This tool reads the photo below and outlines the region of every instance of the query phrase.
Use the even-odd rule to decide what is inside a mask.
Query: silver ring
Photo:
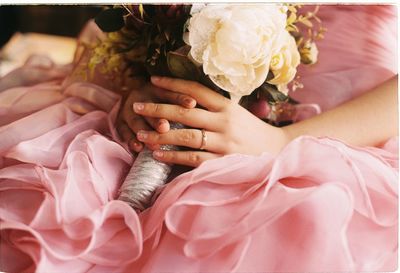
[[[207,143],[207,137],[206,132],[203,128],[201,131],[202,135],[202,140],[201,145],[199,149],[202,150],[204,150]]]

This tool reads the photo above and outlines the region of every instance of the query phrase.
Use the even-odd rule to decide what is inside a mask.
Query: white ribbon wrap
[[[153,158],[152,151],[145,147],[138,155],[131,168],[120,189],[120,193],[118,199],[126,202],[136,210],[142,211],[151,205],[152,196],[157,189],[158,188],[166,183],[172,168],[171,165],[158,161]],[[164,145],[160,148],[163,150],[178,150],[178,147],[173,145]],[[183,125],[176,123],[171,123],[170,125],[171,129],[179,129],[183,128]]]

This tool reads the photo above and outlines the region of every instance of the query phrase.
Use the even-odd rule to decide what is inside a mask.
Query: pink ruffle
[[[132,161],[131,155],[117,143],[104,136],[112,133],[108,126],[113,123],[119,103],[119,97],[113,93],[98,86],[86,83],[75,83],[64,89],[50,83],[17,89],[16,100],[9,99],[13,88],[0,94],[0,99],[9,111],[4,111],[0,116],[12,121],[0,128],[0,183],[1,244],[2,252],[1,262],[2,270],[9,272],[35,271],[40,272],[56,272],[89,271],[95,267],[107,270],[121,268],[135,260],[142,254],[142,234],[138,215],[125,203],[114,200],[120,185]],[[39,100],[37,105],[28,104],[32,107],[27,111],[25,101],[35,95],[41,96],[45,92],[50,105]]]
[[[181,272],[188,268],[195,272],[273,272],[280,271],[299,272],[322,271],[390,271],[396,269],[397,245],[397,186],[398,174],[383,158],[367,149],[350,147],[336,140],[301,137],[290,143],[278,157],[273,158],[267,154],[257,157],[234,155],[207,162],[192,172],[181,175],[165,188],[155,204],[143,217],[143,235],[145,240],[156,237],[165,224],[162,238],[153,243],[153,251],[147,262],[144,272],[160,272],[168,261],[171,272]]]

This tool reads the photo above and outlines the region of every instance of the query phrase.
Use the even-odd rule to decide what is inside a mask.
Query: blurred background
[[[91,5],[2,5],[0,8],[0,48],[6,43],[15,32],[27,33],[31,32],[72,37],[76,37],[81,29],[88,20],[96,16],[101,11],[102,7],[98,5],[97,6]]]
[[[14,69],[24,64],[27,59],[33,55],[44,55],[51,58],[57,64],[67,64],[72,61],[76,47],[76,38],[88,20],[93,18],[105,7],[100,5],[0,5],[0,78]]]

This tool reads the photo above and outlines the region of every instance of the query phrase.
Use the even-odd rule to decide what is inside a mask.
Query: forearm
[[[284,127],[284,130],[290,140],[302,135],[308,135],[318,137],[322,137],[326,136],[339,139],[350,144],[360,146],[372,146],[380,144],[389,138],[398,134],[397,76],[378,87],[363,95],[326,112],[307,120]]]

